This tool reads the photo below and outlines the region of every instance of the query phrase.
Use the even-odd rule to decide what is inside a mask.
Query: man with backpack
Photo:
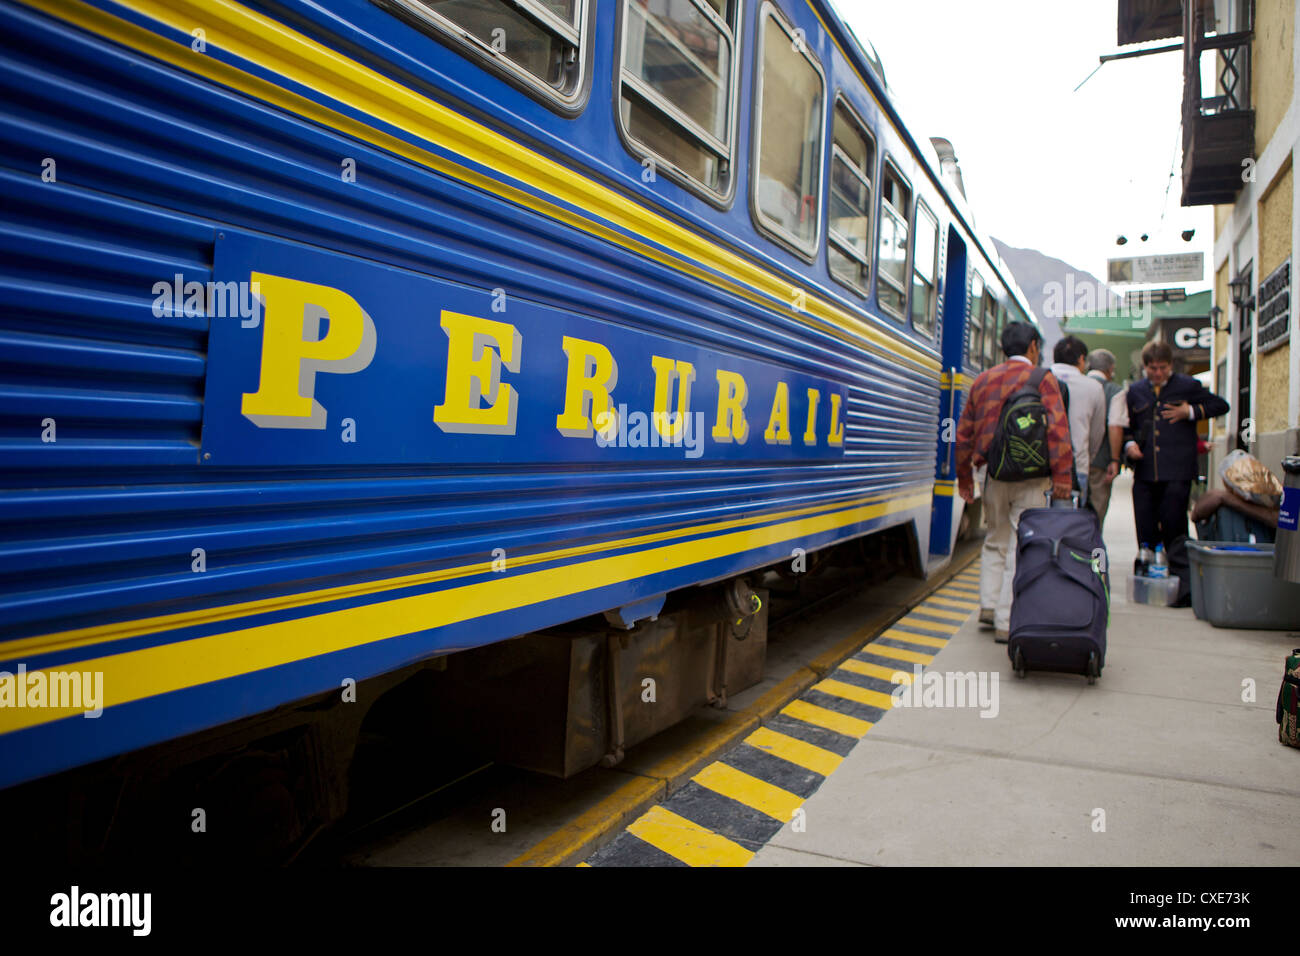
[[[1037,328],[1028,322],[1009,322],[1003,329],[1000,345],[1008,360],[981,373],[973,384],[958,425],[956,459],[958,493],[966,503],[974,502],[973,466],[988,465],[982,494],[987,531],[982,553],[980,624],[994,627],[997,643],[1007,643],[1015,568],[1017,524],[1024,509],[1044,506],[1049,487],[1054,499],[1070,499],[1074,466],[1069,425],[1058,383],[1047,369],[1038,367],[1043,339]]]

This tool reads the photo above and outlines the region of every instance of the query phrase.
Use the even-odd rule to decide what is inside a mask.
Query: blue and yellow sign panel
[[[201,458],[206,464],[227,466],[649,461],[678,459],[793,460],[840,458],[844,450],[845,389],[830,380],[616,324],[582,317],[513,296],[509,288],[480,289],[296,245],[228,231],[217,239],[214,275],[205,299],[211,323]]]

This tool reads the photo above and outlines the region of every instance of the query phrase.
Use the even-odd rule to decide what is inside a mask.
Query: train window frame
[[[878,179],[879,155],[877,140],[873,132],[841,90],[837,90],[831,113],[831,125],[829,167],[830,175],[826,176],[827,238],[827,270],[831,278],[865,298],[870,295],[874,268],[873,245],[875,234],[875,192]],[[867,192],[867,207],[865,214],[867,229],[865,240],[867,252],[863,257],[854,252],[846,237],[838,236],[831,222],[831,193],[834,188],[834,165],[838,153],[843,153],[835,142],[834,131],[835,117],[842,107],[848,121],[862,137],[870,148],[869,171],[865,177],[859,168],[841,159],[845,166],[865,185]],[[831,267],[831,251],[858,262],[863,268],[862,284],[851,282],[836,273]]]
[[[882,313],[904,324],[909,321],[914,229],[914,212],[918,199],[910,179],[903,174],[897,161],[887,150],[883,155],[879,176],[879,196],[876,209],[876,240],[874,254],[876,260],[875,279],[875,292],[877,306]],[[882,279],[892,286],[896,283],[892,276],[887,276],[880,262],[881,219],[884,213],[885,199],[885,180],[889,169],[907,193],[907,209],[903,211],[903,221],[907,231],[907,245],[903,269],[905,280],[894,290],[901,293],[903,301],[901,313],[886,306],[880,294],[880,283]],[[890,209],[897,212],[891,202]]]
[[[993,359],[997,359],[1000,348],[1001,335],[1009,320],[1010,314],[1009,303],[1012,301],[1009,289],[1005,294],[1004,300],[999,303],[997,326],[997,338],[994,344],[994,352]]]
[[[593,71],[591,49],[597,0],[574,0],[575,10],[573,21],[568,24],[538,0],[495,0],[569,45],[573,52],[575,63],[570,71],[575,79],[557,88],[422,0],[371,0],[375,5],[406,23],[468,57],[505,81],[563,116],[573,118],[582,112],[590,97]]]
[[[933,340],[939,328],[939,249],[940,236],[939,229],[939,217],[932,212],[929,204],[923,199],[917,199],[917,210],[914,214],[907,256],[911,268],[907,269],[910,279],[909,289],[907,289],[907,319],[911,324],[911,328]],[[921,215],[928,216],[935,226],[935,254],[931,266],[930,289],[930,305],[927,309],[929,322],[925,325],[917,325],[917,314],[914,310],[917,287],[917,237],[920,233],[920,219]]]
[[[1009,302],[1007,319],[1008,323],[1015,322],[1021,322],[1034,325],[1030,318],[1030,314],[1028,310],[1022,307],[1020,300],[1009,293]]]
[[[983,324],[984,330],[984,339],[983,348],[980,356],[983,368],[989,368],[997,364],[997,351],[999,346],[998,315],[1001,302],[996,287],[986,284],[984,300],[985,304]],[[987,306],[990,302],[992,306],[991,313]]]
[[[964,360],[969,367],[978,369],[983,355],[983,299],[988,287],[977,269],[971,268],[971,277],[968,283],[966,301],[966,325],[968,330]],[[977,282],[979,286],[979,292],[974,291]],[[976,339],[977,331],[979,337],[977,344]],[[971,310],[974,304],[975,310]]]
[[[751,107],[752,146],[749,172],[750,186],[748,193],[751,216],[757,230],[810,264],[816,262],[822,245],[823,199],[827,152],[826,147],[829,85],[824,68],[777,6],[769,0],[765,0],[758,15],[755,40],[754,77]],[[770,18],[790,41],[794,50],[804,57],[814,70],[821,83],[821,98],[816,161],[813,165],[819,178],[814,193],[816,219],[810,242],[802,242],[764,212],[759,205],[758,189],[761,182],[760,167],[762,135],[762,103],[766,23]]]
[[[643,163],[650,160],[656,173],[661,173],[721,209],[729,209],[734,202],[738,168],[738,121],[741,78],[740,67],[743,56],[741,48],[745,0],[727,0],[729,17],[720,16],[709,0],[687,0],[719,29],[730,46],[729,90],[726,101],[727,116],[725,143],[702,129],[681,110],[638,78],[628,74],[625,67],[628,36],[628,7],[637,0],[619,0],[613,75],[613,109],[616,128],[626,150]],[[624,120],[622,106],[626,84],[635,97],[656,112],[659,118],[671,122],[698,146],[712,152],[721,162],[720,178],[724,188],[716,189],[703,182],[637,138]]]

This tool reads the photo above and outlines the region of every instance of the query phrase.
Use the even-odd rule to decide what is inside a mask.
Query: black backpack
[[[1002,407],[987,456],[989,476],[999,481],[1012,482],[1051,476],[1048,442],[1048,415],[1039,390],[1040,385],[1047,373],[1047,369],[1036,366],[1025,386],[1008,396]]]

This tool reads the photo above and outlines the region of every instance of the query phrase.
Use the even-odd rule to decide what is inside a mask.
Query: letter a
[[[789,389],[786,382],[778,382],[775,392],[768,425],[764,433],[764,440],[768,444],[790,445],[791,437],[789,422]]]

